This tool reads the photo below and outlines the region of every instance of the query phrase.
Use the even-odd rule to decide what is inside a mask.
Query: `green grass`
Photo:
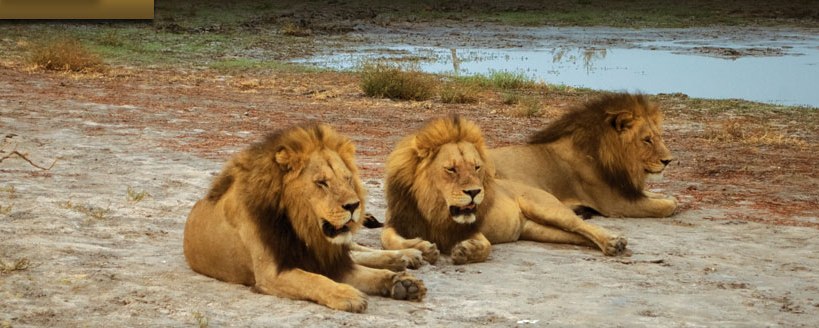
[[[235,58],[216,61],[209,64],[208,67],[224,73],[232,73],[250,71],[266,71],[289,72],[300,72],[302,73],[323,71],[323,69],[317,67],[273,60],[261,60],[249,58]]]
[[[480,88],[477,84],[462,80],[454,80],[443,83],[439,91],[439,96],[442,103],[458,103],[462,104],[467,103],[474,103],[478,101]]]
[[[373,64],[365,64],[361,70],[361,80],[360,85],[363,92],[369,97],[388,98],[398,100],[412,100],[419,101],[428,99],[432,97],[437,87],[438,81],[437,77],[411,69],[405,69],[398,66],[380,63]]]
[[[538,86],[539,84],[529,77],[522,73],[496,70],[486,74],[478,74],[456,78],[466,83],[471,83],[485,88],[489,87],[504,90],[519,89],[530,88]]]

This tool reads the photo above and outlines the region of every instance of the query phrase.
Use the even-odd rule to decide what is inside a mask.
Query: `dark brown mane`
[[[279,273],[294,269],[299,269],[327,276],[337,281],[351,271],[354,266],[347,247],[333,244],[323,238],[311,238],[309,243],[299,236],[287,214],[287,204],[282,203],[282,190],[287,187],[282,181],[287,171],[275,162],[275,154],[285,147],[299,153],[323,147],[334,150],[345,147],[348,140],[335,134],[329,127],[317,124],[306,124],[268,134],[263,141],[254,144],[233,157],[214,182],[208,196],[208,201],[218,201],[234,184],[238,189],[239,199],[243,202],[259,231],[261,240],[273,256]]]
[[[634,175],[641,172],[631,172],[623,161],[616,161],[608,163],[603,159],[602,152],[620,152],[624,149],[609,149],[613,147],[603,147],[603,143],[606,138],[617,138],[616,132],[609,119],[613,115],[624,112],[633,113],[635,117],[651,117],[658,114],[656,107],[651,105],[647,98],[642,94],[613,93],[602,96],[572,109],[547,127],[533,134],[528,140],[528,144],[542,144],[551,143],[566,137],[570,138],[577,149],[584,155],[594,159],[595,164],[608,184],[613,188],[621,192],[627,198],[636,199],[643,196],[643,183],[635,181]],[[627,158],[631,154],[618,154],[618,158]]]

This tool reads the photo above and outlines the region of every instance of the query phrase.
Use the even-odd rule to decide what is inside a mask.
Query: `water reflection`
[[[463,49],[407,46],[357,48],[352,53],[317,56],[302,61],[336,69],[354,69],[363,61],[382,60],[408,64],[427,72],[464,75],[473,74],[486,74],[496,71],[509,71],[523,74],[535,79],[549,83],[616,91],[637,91],[649,93],[685,93],[692,97],[711,98],[736,98],[773,103],[819,107],[819,93],[816,88],[819,83],[819,48],[814,42],[792,48],[790,52],[801,55],[749,56],[728,59],[715,57],[708,53],[700,54],[667,50],[638,49],[634,48],[562,47],[543,49]]]
[[[578,58],[582,58],[583,66],[587,73],[592,73],[594,70],[594,61],[605,59],[607,52],[606,48],[582,48],[560,47],[552,50],[552,62],[556,63],[564,61],[564,60],[573,64],[576,64]]]

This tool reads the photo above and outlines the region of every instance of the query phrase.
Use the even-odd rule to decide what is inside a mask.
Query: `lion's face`
[[[629,167],[630,174],[637,178],[661,174],[669,163],[673,160],[673,156],[666,146],[662,137],[661,122],[661,116],[637,117],[631,112],[622,112],[611,116],[610,121],[620,140],[620,145],[623,149],[619,158],[611,161],[621,161]]]
[[[301,155],[302,158],[295,160],[284,150],[276,154],[276,162],[290,166],[290,171],[285,175],[282,193],[283,203],[289,204],[288,215],[292,218],[307,218],[308,222],[291,222],[299,235],[306,236],[321,234],[333,244],[347,244],[351,242],[352,233],[360,227],[363,214],[363,189],[354,167],[349,167],[350,160],[345,161],[338,153],[323,148],[306,155]],[[300,211],[309,211],[309,213],[296,213]]]
[[[629,152],[633,153],[642,166],[642,170],[648,175],[656,175],[661,174],[667,165],[673,160],[673,156],[666,146],[662,137],[662,133],[659,119],[644,118],[635,120],[629,132],[624,134],[625,142]]]
[[[425,179],[432,184],[433,192],[438,195],[444,202],[452,220],[462,224],[467,224],[475,222],[477,209],[485,197],[483,182],[485,177],[484,160],[474,144],[466,142],[459,142],[442,145],[426,167],[426,174],[419,175],[418,179]]]

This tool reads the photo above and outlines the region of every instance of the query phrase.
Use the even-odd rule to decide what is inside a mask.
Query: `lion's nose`
[[[352,213],[359,207],[360,203],[361,202],[356,202],[352,203],[349,203],[342,206],[342,208]]]
[[[664,159],[666,160],[661,160],[661,164],[662,162],[664,166],[666,166],[672,162],[672,159]]]
[[[481,193],[481,189],[471,189],[469,190],[463,190],[463,192],[473,198],[479,194]]]

